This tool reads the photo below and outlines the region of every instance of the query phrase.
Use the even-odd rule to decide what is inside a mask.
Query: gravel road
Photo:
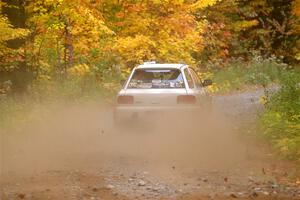
[[[48,116],[30,124],[18,131],[6,130],[1,131],[1,161],[0,200],[27,199],[39,200],[50,199],[82,200],[137,199],[181,199],[185,200],[228,199],[300,199],[300,189],[295,180],[296,168],[292,163],[281,159],[263,142],[254,137],[255,133],[253,126],[257,115],[263,107],[259,103],[259,97],[263,94],[262,90],[241,93],[214,97],[214,110],[211,116],[171,116],[166,117],[154,123],[145,123],[133,124],[123,129],[113,127],[111,108],[99,104],[62,105]]]

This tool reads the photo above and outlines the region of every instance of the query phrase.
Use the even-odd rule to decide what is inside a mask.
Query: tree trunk
[[[64,71],[65,75],[67,74],[67,70],[68,68],[73,66],[74,64],[74,52],[73,41],[73,37],[70,30],[71,28],[70,22],[68,18],[66,18],[65,21],[65,45],[64,56],[65,66]]]

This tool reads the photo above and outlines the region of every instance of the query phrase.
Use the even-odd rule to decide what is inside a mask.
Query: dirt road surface
[[[255,121],[255,117],[261,108],[257,100],[263,91],[257,91],[223,96],[214,96],[214,107],[213,114],[206,116],[194,116],[189,118],[183,115],[174,116],[150,116],[147,122],[129,124],[128,127],[118,128],[113,125],[111,108],[102,104],[62,105],[54,112],[36,122],[31,123],[17,131],[1,130],[1,156],[0,199],[5,200],[23,199],[42,200],[46,199],[87,200],[97,200],[168,199],[199,200],[218,199],[222,200],[235,199],[255,199],[259,200],[274,199],[283,200],[300,199],[300,189],[295,182],[296,168],[292,163],[282,160],[264,143],[254,138],[252,126]],[[151,118],[161,119],[154,122]]]

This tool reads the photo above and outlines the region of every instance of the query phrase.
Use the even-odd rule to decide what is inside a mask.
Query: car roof
[[[166,63],[162,64],[150,63],[144,63],[144,64],[137,66],[136,69],[146,69],[161,68],[161,69],[170,68],[179,69],[183,67],[184,66],[186,66],[186,64],[180,64]]]

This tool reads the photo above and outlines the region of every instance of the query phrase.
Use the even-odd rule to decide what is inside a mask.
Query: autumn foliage
[[[281,0],[277,1],[255,0],[247,0],[243,1],[231,0],[150,0],[146,1],[138,0],[40,0],[33,1],[10,0],[2,0],[0,5],[1,9],[0,22],[0,55],[1,59],[0,76],[0,83],[4,94],[3,83],[9,82],[12,93],[23,92],[34,86],[46,85],[51,88],[51,83],[72,78],[83,79],[83,84],[91,80],[96,84],[103,86],[112,83],[113,79],[118,79],[127,74],[136,64],[151,60],[166,62],[187,63],[199,69],[207,68],[207,63],[216,69],[226,67],[227,61],[238,58],[246,62],[250,60],[254,52],[265,57],[275,56],[287,63],[295,65],[300,61],[299,18],[300,0]]]

